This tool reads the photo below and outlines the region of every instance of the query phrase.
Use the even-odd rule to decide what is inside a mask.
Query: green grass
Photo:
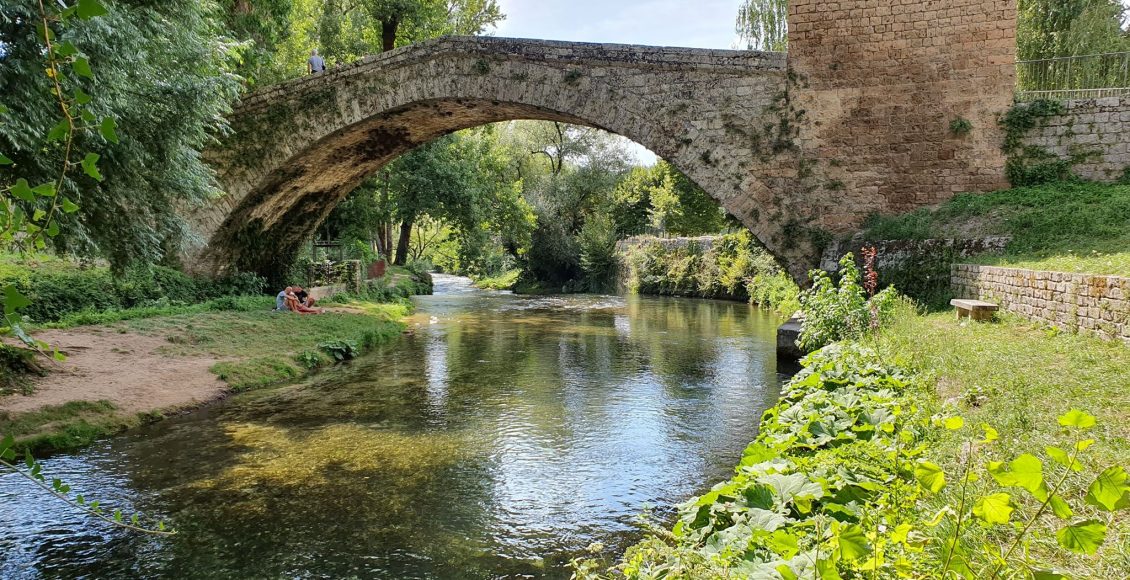
[[[34,453],[78,448],[89,444],[99,438],[138,425],[150,417],[141,415],[131,416],[121,415],[110,401],[73,401],[60,405],[47,407],[14,416],[5,412],[0,412],[0,433],[9,434],[16,438],[19,447],[29,449]]]
[[[1007,315],[1001,322],[958,324],[951,313],[918,316],[906,310],[871,343],[894,362],[908,364],[933,378],[940,403],[948,407],[943,414],[960,414],[975,428],[984,422],[999,430],[1001,439],[981,459],[1009,460],[1023,453],[1033,453],[1048,462],[1044,452],[1046,446],[1070,447],[1070,438],[1057,423],[1057,417],[1074,408],[1096,415],[1099,425],[1087,435],[1097,440],[1089,452],[1088,474],[1113,465],[1130,466],[1130,347],[1120,342],[1060,333]],[[1115,572],[1130,570],[1130,518],[1124,510],[1113,516],[1121,537],[1111,537],[1094,566],[1076,570],[1080,577],[1122,577]],[[930,452],[953,474],[964,456],[964,439],[950,435]],[[1067,568],[1083,566],[1079,561],[1057,560],[1063,556],[1052,537],[1036,541],[1032,549],[1038,560],[1052,560]],[[1081,498],[1087,490],[1078,487],[1067,492]]]
[[[517,283],[521,270],[513,269],[492,277],[482,277],[474,278],[474,286],[482,289],[495,290],[511,290]]]
[[[1011,236],[1012,240],[1003,255],[980,257],[977,262],[1005,266],[1130,276],[1130,185],[1113,185],[1078,182],[1071,182],[1005,190],[984,194],[962,194],[934,209],[924,209],[900,216],[872,218],[867,225],[867,238],[883,240]]]
[[[404,326],[398,320],[409,313],[411,307],[405,302],[386,304],[353,302],[345,305],[357,313],[331,313],[303,316],[267,310],[247,311],[206,312],[126,321],[124,328],[135,332],[163,336],[169,344],[162,350],[170,356],[206,355],[224,359],[211,369],[235,390],[249,390],[293,380],[306,375],[309,370],[331,363],[329,357],[322,356],[310,367],[300,364],[296,357],[307,350],[318,354],[320,343],[336,340],[353,340],[366,349],[399,335]]]
[[[234,296],[215,299],[193,305],[165,305],[95,311],[91,310],[68,314],[58,321],[48,323],[33,325],[31,329],[64,329],[82,326],[111,324],[125,321],[166,316],[187,315],[220,311],[254,311],[268,310],[274,308],[274,298],[267,296]]]

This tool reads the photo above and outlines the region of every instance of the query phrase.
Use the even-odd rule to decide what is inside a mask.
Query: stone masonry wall
[[[981,299],[998,303],[1003,310],[1013,312],[1032,320],[1041,321],[1070,332],[1088,332],[1108,339],[1119,338],[1130,343],[1130,278],[1029,270],[965,264],[954,264],[951,273],[951,281],[955,295],[961,298]]]
[[[1024,140],[1025,145],[1038,147],[1064,160],[1075,156],[1078,161],[1073,167],[1073,172],[1085,179],[1111,182],[1122,178],[1130,163],[1130,97],[1109,97],[1107,98],[1075,100],[1064,103],[1065,110],[1064,114],[1044,119],[1039,127],[1031,131]]]
[[[818,199],[827,205],[815,208],[827,228],[858,223],[854,210],[881,207],[884,213],[898,213],[948,200],[957,192],[982,192],[1006,187],[1001,138],[995,117],[1011,107],[1015,82],[1016,30],[1016,0],[790,0],[789,5],[789,61],[794,99],[809,118],[801,129],[800,147],[839,194]],[[964,136],[951,134],[950,123],[960,117],[972,122],[972,131]]]

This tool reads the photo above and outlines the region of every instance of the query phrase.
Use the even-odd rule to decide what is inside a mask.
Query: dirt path
[[[119,332],[112,328],[89,328],[47,331],[35,335],[66,354],[69,359],[58,366],[48,363],[52,371],[45,377],[35,379],[35,391],[31,396],[13,395],[0,398],[0,411],[19,413],[78,400],[109,400],[122,412],[129,413],[163,410],[198,405],[220,397],[228,390],[228,386],[208,370],[217,360],[207,357],[167,356],[156,351],[169,343],[161,337]]]

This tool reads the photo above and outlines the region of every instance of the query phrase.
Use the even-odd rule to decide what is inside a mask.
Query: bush
[[[222,296],[245,296],[261,294],[266,284],[263,278],[251,273],[241,273],[219,280],[194,278],[176,270],[159,266],[133,268],[115,278],[107,268],[33,270],[28,267],[11,273],[1,282],[10,283],[31,300],[31,305],[22,311],[31,321],[39,323],[59,321],[80,313],[86,314],[147,307],[167,307],[202,303]]]
[[[645,243],[630,250],[627,257],[629,289],[642,294],[672,295],[749,301],[784,313],[791,313],[799,307],[797,300],[799,289],[768,252],[760,246],[747,230],[717,237],[707,252],[696,241],[671,249],[658,242]]]
[[[804,351],[811,352],[838,341],[861,337],[864,333],[877,328],[884,320],[889,320],[898,297],[894,289],[889,287],[867,299],[860,283],[860,272],[850,252],[840,260],[839,281],[838,288],[827,272],[816,270],[811,273],[813,286],[801,293],[799,300],[804,317],[802,328],[797,344]]]

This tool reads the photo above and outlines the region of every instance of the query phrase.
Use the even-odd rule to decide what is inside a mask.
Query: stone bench
[[[967,318],[971,318],[976,321],[980,321],[991,320],[999,308],[996,304],[972,299],[953,299],[949,303],[956,308],[957,316],[958,319]]]

